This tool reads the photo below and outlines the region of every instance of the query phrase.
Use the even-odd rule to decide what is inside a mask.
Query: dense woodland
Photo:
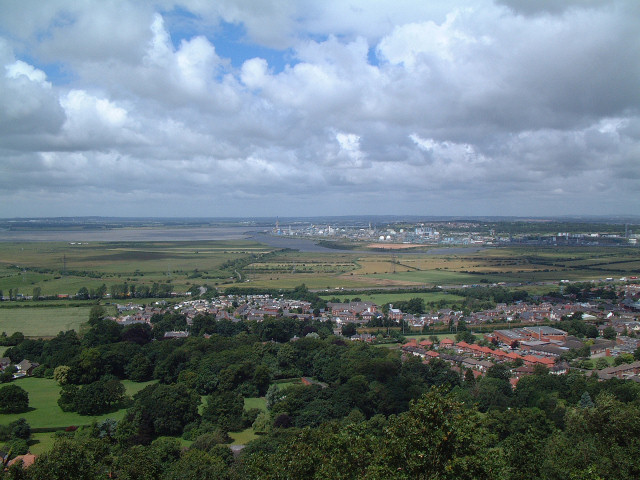
[[[577,372],[556,377],[541,367],[511,388],[507,366],[496,365],[483,377],[475,378],[471,371],[458,373],[438,359],[426,365],[416,357],[402,358],[400,351],[350,341],[332,335],[330,325],[286,319],[268,319],[261,323],[220,321],[204,316],[195,318],[191,338],[160,341],[156,332],[177,328],[186,320],[180,315],[158,315],[152,329],[146,325],[118,326],[95,307],[83,336],[69,330],[48,341],[23,339],[6,353],[14,363],[26,358],[40,364],[34,374],[54,378],[61,384],[59,407],[91,416],[127,406],[126,418],[119,422],[109,420],[72,432],[61,432],[53,449],[25,471],[15,466],[4,472],[4,479],[249,479],[256,478],[481,479],[640,479],[640,384],[618,380],[600,381]],[[25,448],[29,426],[20,422],[0,428],[0,439],[17,451]],[[236,455],[230,450],[228,433],[251,427],[261,436]],[[130,399],[125,396],[121,380],[155,381]],[[268,411],[244,409],[244,398],[266,396]],[[310,384],[277,381],[310,377]],[[193,441],[189,448],[182,448],[178,438]]]

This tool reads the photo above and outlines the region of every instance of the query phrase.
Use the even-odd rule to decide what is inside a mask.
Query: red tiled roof
[[[32,454],[28,453],[26,454],[17,456],[8,462],[7,466],[11,466],[12,465],[20,460],[22,460],[22,464],[23,468],[26,468],[32,465],[37,457]]]

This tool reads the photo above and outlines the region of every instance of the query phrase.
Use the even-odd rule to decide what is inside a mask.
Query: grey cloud
[[[637,183],[640,142],[638,31],[636,20],[625,13],[630,6],[620,2],[546,13],[541,3],[535,15],[517,15],[488,1],[425,6],[408,0],[372,8],[370,3],[245,2],[179,3],[193,14],[197,30],[180,42],[168,38],[170,30],[159,15],[174,8],[175,2],[162,2],[158,13],[145,3],[100,4],[91,20],[87,5],[52,8],[22,21],[26,33],[16,33],[1,68],[15,61],[12,51],[25,52],[37,62],[57,61],[73,71],[71,83],[48,86],[36,81],[1,76],[0,102],[15,101],[27,113],[0,130],[0,215],[10,215],[30,194],[29,211],[109,214],[115,207],[122,214],[233,215],[290,214],[377,213],[485,214],[606,213],[638,207]],[[263,59],[248,60],[240,69],[221,56],[209,33],[222,21],[242,22],[249,40],[290,49],[294,62],[278,72]],[[15,8],[2,5],[0,13],[18,22]],[[114,30],[114,22],[125,12],[120,33]],[[378,51],[376,64],[369,63],[370,48]],[[0,36],[10,21],[0,20]]]
[[[496,3],[504,5],[508,7],[515,12],[525,15],[554,14],[560,14],[574,8],[598,8],[614,2],[616,0],[565,0],[561,1],[551,0],[497,0]]]

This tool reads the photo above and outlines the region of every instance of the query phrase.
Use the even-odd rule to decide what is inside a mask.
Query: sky
[[[399,215],[508,215],[525,216],[638,214],[640,210],[640,3],[636,0],[216,0],[154,1],[0,0],[0,217],[87,216],[161,216],[234,217],[392,214]]]

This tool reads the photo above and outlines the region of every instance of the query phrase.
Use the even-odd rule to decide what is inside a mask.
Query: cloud
[[[4,67],[0,72],[0,138],[4,138],[4,142],[16,145],[22,143],[23,135],[30,136],[58,132],[64,120],[64,113],[59,103],[56,95],[44,72],[21,60],[16,60],[9,48],[0,39],[0,64]]]
[[[614,0],[599,3],[489,1],[426,2],[406,0],[391,3],[227,0],[216,2],[162,0],[158,2],[53,2],[36,9],[34,2],[19,9],[13,1],[0,5],[0,215],[48,215],[63,211],[72,214],[111,214],[114,207],[122,215],[225,215],[386,213],[469,214],[634,213],[640,205],[637,191],[640,145],[640,58],[635,54],[640,48],[635,1]],[[224,23],[233,24],[240,38],[221,38]]]

